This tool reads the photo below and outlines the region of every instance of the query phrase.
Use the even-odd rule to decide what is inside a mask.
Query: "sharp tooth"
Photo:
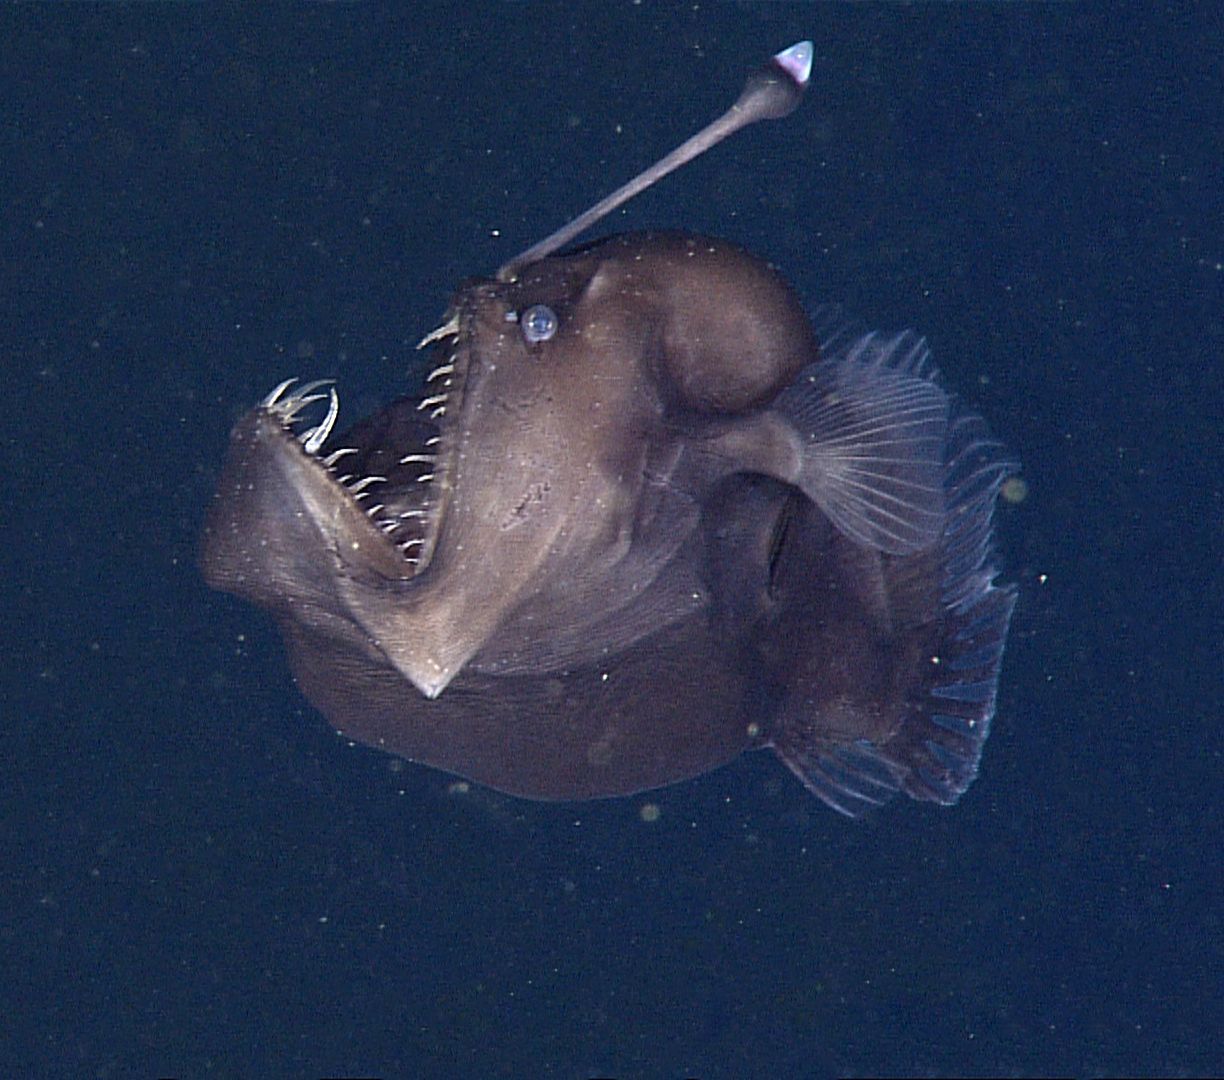
[[[322,461],[329,468],[336,464],[341,458],[347,455],[358,453],[357,448],[339,448]]]
[[[263,408],[271,409],[275,406],[283,394],[291,385],[297,381],[296,377],[285,380],[277,386],[262,400],[261,404]]]
[[[290,425],[294,423],[303,409],[313,403],[324,399],[329,395],[312,392],[329,384],[332,380],[317,380],[297,388],[286,394],[287,388],[297,380],[292,378],[280,384],[263,401],[262,406],[275,414],[283,424]],[[338,409],[338,400],[335,406]]]
[[[454,364],[450,363],[435,368],[428,376],[425,381],[427,384],[437,378],[446,375],[452,374],[454,370]]]
[[[446,323],[432,331],[423,337],[416,347],[419,350],[431,343],[452,336],[458,336],[460,329],[459,313],[457,311]]]
[[[431,396],[421,401],[417,407],[418,412],[445,402],[448,396],[445,392],[440,394]]]
[[[290,398],[297,399],[304,399],[315,391],[328,386],[335,381],[331,379],[319,379],[306,384],[294,391]],[[309,400],[320,400],[323,395],[319,395]]]
[[[398,464],[421,463],[425,463],[432,464],[437,462],[437,455],[417,454],[410,454],[400,459]]]
[[[322,422],[310,432],[302,435],[302,442],[307,452],[313,455],[317,453],[331,432],[338,414],[339,407],[338,396],[333,387],[329,391],[329,406],[328,411]]]
[[[293,421],[306,406],[322,400],[327,396],[323,394],[313,394],[302,397],[291,395],[284,400],[278,407],[281,411],[286,421]]]
[[[430,473],[428,474],[424,474],[418,477],[417,480],[418,483],[426,483],[434,479],[434,473]]]
[[[358,481],[349,488],[350,494],[356,495],[362,492],[373,483],[385,483],[387,477],[370,475],[365,477]]]
[[[296,418],[303,408],[325,398],[325,394],[313,392],[329,384],[332,380],[316,380],[296,389],[279,402],[277,407],[286,421],[290,422]]]
[[[367,516],[373,517],[379,513],[384,508],[384,504],[377,504],[366,509]]]

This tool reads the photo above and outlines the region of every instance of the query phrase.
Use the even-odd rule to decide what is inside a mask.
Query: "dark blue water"
[[[1184,9],[1088,6],[416,5],[396,15],[362,4],[223,14],[212,7],[10,7],[1,18],[0,362],[3,366],[3,703],[0,715],[0,1069],[9,1076],[744,1076],[1220,1073],[1221,686],[1222,146],[1218,41]],[[999,511],[1000,553],[1021,591],[992,736],[977,786],[952,810],[900,802],[858,824],[831,814],[765,754],[644,799],[549,807],[448,788],[450,778],[342,742],[294,690],[273,625],[257,610],[205,590],[193,565],[198,534],[232,420],[284,376],[337,375],[351,420],[418,378],[411,343],[436,324],[457,281],[495,267],[726,107],[748,67],[808,35],[818,44],[813,93],[794,118],[749,132],[634,203],[608,229],[677,226],[725,235],[777,261],[813,305],[836,300],[871,325],[924,331],[949,382],[986,416],[1023,462],[1029,498]]]

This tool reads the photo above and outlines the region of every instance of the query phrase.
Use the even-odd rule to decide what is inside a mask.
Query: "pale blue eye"
[[[542,305],[534,305],[523,312],[520,321],[523,336],[529,344],[534,344],[551,339],[555,334],[558,328],[558,320],[556,315],[549,307]]]

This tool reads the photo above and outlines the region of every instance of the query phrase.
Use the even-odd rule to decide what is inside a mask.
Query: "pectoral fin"
[[[944,457],[949,411],[949,398],[924,370],[928,353],[923,340],[907,331],[889,338],[873,333],[843,343],[807,369],[774,401],[774,411],[792,425],[801,446],[795,475],[787,478],[802,490],[846,536],[867,547],[894,555],[907,555],[930,547],[940,539],[945,528]]]

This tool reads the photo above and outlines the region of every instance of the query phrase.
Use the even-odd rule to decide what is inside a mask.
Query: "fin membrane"
[[[923,339],[907,331],[890,337],[872,333],[853,338],[837,334],[825,345],[822,359],[802,371],[794,383],[780,394],[774,406],[794,424],[803,442],[802,462],[795,483],[845,535],[861,545],[889,554],[904,555],[932,547],[941,537],[945,517],[944,448],[948,431],[949,398],[933,380],[933,371],[925,371],[929,353]]]
[[[912,578],[935,574],[938,607],[926,621],[926,633],[936,630],[929,656],[910,676],[897,721],[882,742],[835,737],[817,715],[782,724],[773,739],[775,750],[811,791],[838,812],[854,817],[902,791],[916,799],[951,805],[974,781],[994,713],[1001,662],[1015,598],[1015,587],[996,587],[991,541],[993,511],[1002,482],[1017,469],[977,415],[954,412],[952,400],[935,385],[923,341],[908,333],[886,338],[869,335],[850,340],[844,332],[831,340],[830,359],[803,374],[780,405],[817,448],[799,485],[845,536],[885,553],[886,576],[895,589],[909,588]]]

